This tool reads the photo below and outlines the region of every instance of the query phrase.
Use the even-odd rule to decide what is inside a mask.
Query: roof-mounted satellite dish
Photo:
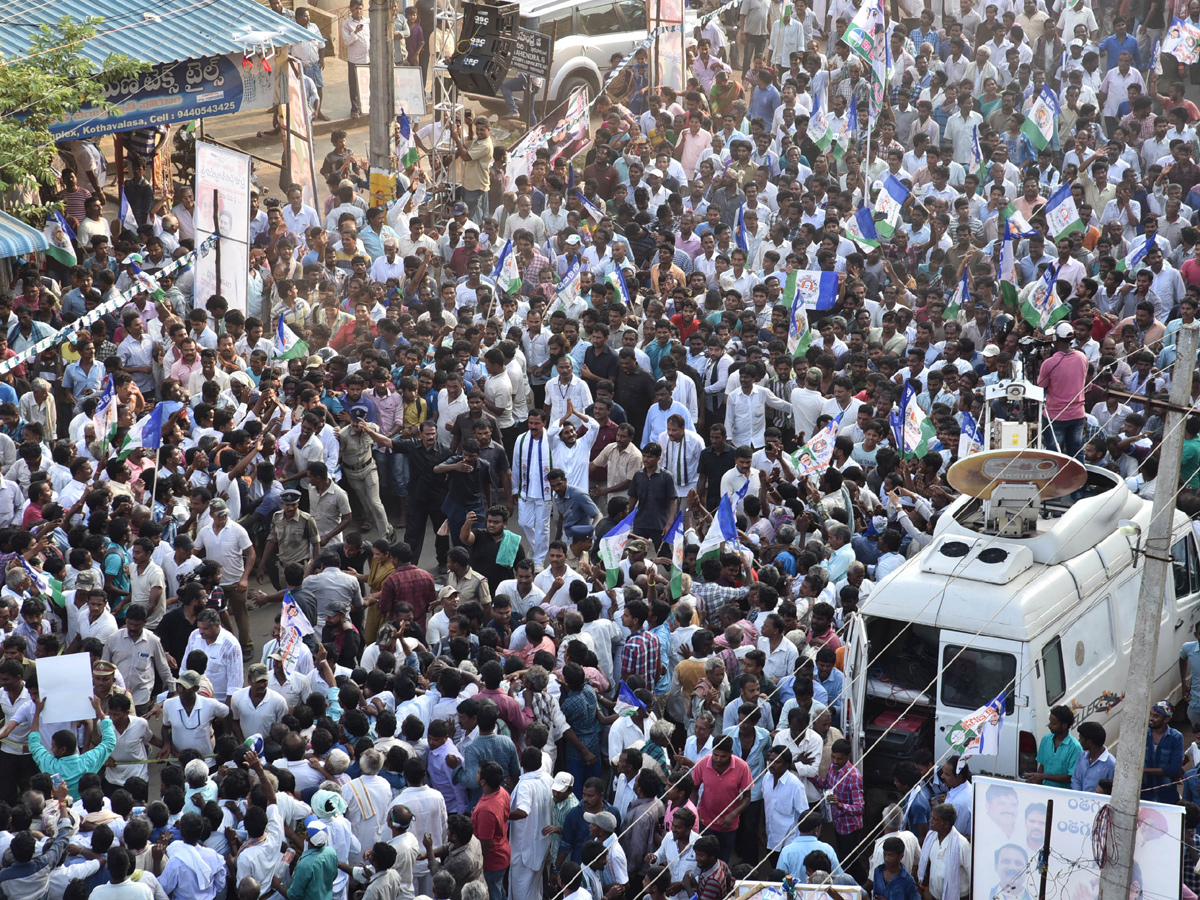
[[[1006,484],[1035,485],[1042,499],[1047,500],[1067,495],[1081,488],[1087,481],[1087,471],[1080,462],[1066,455],[1045,450],[1023,449],[1007,449],[982,452],[960,460],[950,467],[946,476],[950,485],[960,492],[987,501],[996,488]]]

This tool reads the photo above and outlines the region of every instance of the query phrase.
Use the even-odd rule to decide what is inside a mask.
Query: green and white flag
[[[636,514],[635,510],[603,536],[598,543],[598,553],[605,569],[606,577],[606,588],[616,588],[619,578],[620,564],[626,543],[631,536],[633,523]]]
[[[299,339],[285,323],[284,316],[280,315],[278,322],[275,344],[275,360],[287,360],[295,358],[306,358],[309,354],[308,345],[303,340]]]
[[[680,511],[671,527],[664,537],[664,542],[670,544],[672,548],[672,559],[669,588],[672,602],[678,601],[683,594],[682,581],[685,532],[683,524],[683,512]]]
[[[1002,238],[999,269],[1000,291],[1002,299],[1011,307],[1016,308],[1018,293],[1015,265],[1015,257],[1011,229],[1005,228]]]
[[[808,127],[808,137],[818,148],[822,152],[828,151],[832,141],[828,122],[825,113],[820,107],[820,99],[818,95],[814,99]]]
[[[1048,200],[1045,208],[1045,212],[1048,228],[1052,236],[1056,241],[1063,236],[1084,228],[1075,201],[1071,192],[1071,183],[1064,183]]]
[[[520,290],[522,281],[516,261],[513,243],[511,237],[505,244],[493,272],[493,279],[501,292],[505,294],[514,295]]]
[[[1057,98],[1048,86],[1044,86],[1028,112],[1021,129],[1036,149],[1040,150],[1049,145],[1054,133],[1056,119],[1061,113]]]
[[[65,266],[74,266],[78,262],[73,243],[75,235],[70,226],[59,212],[51,212],[47,217],[44,234],[48,244],[47,255]]]

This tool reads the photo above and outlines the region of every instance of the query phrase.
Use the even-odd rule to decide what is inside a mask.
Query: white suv
[[[646,16],[647,4],[641,0],[523,0],[520,4],[520,25],[525,28],[556,36],[549,88],[551,106],[565,102],[576,87],[587,86],[589,98],[596,97],[610,68],[610,60],[613,54],[626,55],[645,39],[648,33]],[[695,13],[689,10],[684,13],[689,28],[695,22]]]

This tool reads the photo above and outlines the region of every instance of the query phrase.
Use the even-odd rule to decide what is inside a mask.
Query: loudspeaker
[[[466,38],[492,36],[514,38],[519,25],[519,3],[499,3],[493,4],[469,2],[463,2],[462,7],[462,22],[459,34]]]
[[[486,95],[496,95],[510,68],[515,50],[516,41],[511,38],[490,35],[473,37],[466,52],[455,55],[449,62],[447,67],[449,75],[459,89],[467,93]]]

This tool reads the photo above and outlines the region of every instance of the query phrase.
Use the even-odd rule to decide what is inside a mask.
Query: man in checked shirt
[[[836,847],[845,871],[861,883],[866,873],[861,856],[856,850],[860,846],[864,822],[864,796],[862,776],[850,760],[851,746],[849,740],[841,739],[834,742],[831,748],[831,763],[825,778],[813,778],[813,784],[826,793],[837,839]]]

